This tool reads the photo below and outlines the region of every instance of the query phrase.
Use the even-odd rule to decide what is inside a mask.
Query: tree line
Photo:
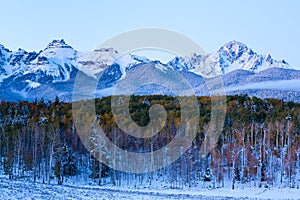
[[[41,99],[34,102],[21,101],[15,102],[0,101],[0,173],[6,174],[11,178],[26,177],[32,180],[47,183],[56,182],[63,185],[65,179],[72,177],[85,180],[90,179],[96,181],[100,186],[104,182],[116,185],[136,185],[151,184],[158,179],[173,188],[188,186],[210,185],[208,187],[224,187],[227,183],[233,189],[241,185],[250,185],[256,187],[272,187],[276,186],[296,188],[300,187],[300,104],[273,99],[261,99],[245,95],[237,96],[227,96],[227,109],[225,122],[216,146],[203,157],[200,153],[200,149],[208,130],[208,126],[211,116],[211,97],[198,97],[199,113],[200,119],[196,137],[186,152],[172,164],[160,170],[143,174],[127,173],[115,170],[98,161],[85,147],[78,134],[73,119],[71,103],[62,102],[57,98],[52,102]],[[151,105],[158,104],[163,105],[167,113],[167,120],[162,130],[150,138],[136,138],[127,134],[116,125],[111,109],[111,96],[94,100],[98,122],[104,131],[107,137],[121,148],[134,152],[149,152],[157,150],[169,143],[175,135],[184,131],[184,124],[181,120],[181,114],[180,103],[176,97],[159,95],[151,95],[147,96],[132,96],[129,105],[130,115],[134,122],[140,126],[145,126],[150,122],[149,111]],[[87,134],[91,143],[95,142],[91,129],[86,130]],[[107,157],[105,149],[101,149],[97,156]]]

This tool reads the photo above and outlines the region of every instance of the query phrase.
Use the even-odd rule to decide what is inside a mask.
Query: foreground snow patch
[[[0,177],[0,198],[3,199],[74,199],[101,199],[105,200],[118,199],[135,199],[133,200],[142,199],[160,200],[181,199],[258,199],[300,199],[300,190],[298,189],[238,189],[233,191],[228,188],[224,188],[212,190],[195,190],[197,189],[189,190],[184,189],[182,190],[176,190],[166,189],[162,190],[154,189],[130,189],[107,186],[100,187],[96,186],[91,186],[51,185],[30,182],[23,180],[10,180],[4,177]]]

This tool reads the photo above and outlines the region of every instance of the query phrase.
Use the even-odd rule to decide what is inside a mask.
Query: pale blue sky
[[[13,50],[20,47],[29,50],[39,50],[44,48],[52,39],[61,38],[78,50],[92,50],[107,39],[122,32],[138,28],[149,27],[167,28],[181,33],[189,37],[198,43],[208,52],[214,51],[227,42],[234,39],[245,43],[255,51],[262,54],[270,53],[276,59],[285,59],[292,67],[300,68],[299,50],[300,44],[300,1],[253,0],[245,1],[232,0],[176,1],[153,0],[149,1],[118,1],[114,0],[108,1],[75,1],[61,0],[41,1],[34,0],[24,1],[8,0],[0,2],[0,17],[1,21],[0,36],[0,43]]]

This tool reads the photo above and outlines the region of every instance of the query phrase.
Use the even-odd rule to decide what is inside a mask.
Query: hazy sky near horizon
[[[92,0],[88,1],[64,0],[39,1],[35,0],[27,1],[10,0],[12,1],[2,1],[0,5],[1,28],[0,35],[0,43],[12,50],[20,48],[30,51],[38,51],[44,48],[51,40],[62,38],[75,49],[87,51],[93,49],[106,40],[120,33],[138,28],[151,27],[164,28],[176,31],[190,37],[209,53],[218,49],[224,44],[232,40],[236,40],[244,43],[260,54],[270,53],[272,57],[278,60],[285,59],[293,67],[300,69],[299,49],[300,45],[300,1],[294,0],[281,1],[273,0],[261,0],[243,1],[233,0],[221,1],[217,0],[203,1],[169,1],[155,0],[142,2],[137,0],[119,1],[115,0],[107,1]]]

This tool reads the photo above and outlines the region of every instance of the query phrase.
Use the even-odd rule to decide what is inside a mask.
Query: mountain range
[[[206,79],[214,79],[213,74],[204,70],[209,66],[214,69],[219,69],[227,95],[241,94],[246,94],[263,98],[275,98],[290,101],[300,102],[300,71],[293,68],[284,60],[275,60],[269,55],[261,55],[255,52],[244,44],[237,41],[231,41],[222,46],[219,50],[205,55],[194,54],[184,57],[176,57],[166,63],[131,54],[120,55],[117,50],[110,48],[106,48],[96,49],[90,52],[81,52],[74,49],[63,40],[53,40],[42,50],[38,52],[28,52],[22,49],[15,51],[11,51],[0,44],[0,99],[8,101],[26,100],[31,101],[42,98],[52,100],[57,96],[62,100],[67,101],[71,101],[75,78],[78,73],[82,74],[89,81],[94,81],[100,76],[99,82],[97,86],[97,96],[103,96],[110,95],[112,90],[118,82],[126,77],[129,72],[133,72],[138,67],[152,67],[162,71],[166,70],[170,70],[178,72],[188,80],[197,95],[210,95],[205,86]],[[139,94],[151,94],[155,93],[165,94],[166,90],[151,85],[140,89]],[[146,78],[151,79],[152,77],[145,74]]]

